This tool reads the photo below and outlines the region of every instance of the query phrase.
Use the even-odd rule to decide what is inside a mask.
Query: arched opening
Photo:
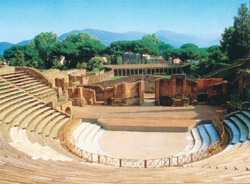
[[[53,102],[50,102],[45,105],[48,107],[54,108]]]
[[[71,111],[70,107],[67,107],[65,110],[66,113],[70,115],[71,115]]]

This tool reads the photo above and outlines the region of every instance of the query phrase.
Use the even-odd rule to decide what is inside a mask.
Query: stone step
[[[231,143],[234,144],[238,143],[240,140],[240,133],[238,129],[231,121],[227,120],[223,120],[223,123],[227,125],[230,129],[232,133],[232,138]]]
[[[247,139],[248,134],[247,127],[242,123],[241,122],[237,117],[230,117],[230,119],[237,127],[240,131],[240,140],[241,142],[245,142]]]

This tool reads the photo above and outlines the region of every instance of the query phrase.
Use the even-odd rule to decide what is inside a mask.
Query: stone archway
[[[70,115],[71,115],[71,109],[72,108],[68,107],[65,109],[65,112]]]

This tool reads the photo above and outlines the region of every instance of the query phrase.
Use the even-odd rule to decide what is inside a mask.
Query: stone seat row
[[[245,171],[238,171],[224,170],[220,171],[220,175],[218,175],[218,169],[214,168],[177,168],[179,167],[169,168],[147,169],[146,173],[144,169],[128,168],[121,168],[91,164],[90,164],[73,160],[63,160],[64,157],[57,155],[57,159],[46,161],[49,157],[50,154],[56,154],[51,151],[49,151],[45,148],[40,148],[39,144],[32,143],[28,144],[26,142],[25,147],[26,149],[31,148],[32,154],[31,158],[26,156],[24,150],[20,149],[24,140],[29,141],[26,135],[25,129],[18,131],[18,127],[10,128],[11,135],[17,138],[16,144],[20,146],[15,148],[23,151],[20,152],[11,146],[13,142],[7,144],[0,152],[0,161],[1,167],[0,182],[3,183],[19,182],[28,183],[104,183],[120,183],[124,181],[126,183],[164,183],[189,182],[193,183],[197,182],[201,183],[208,182],[212,183],[217,182],[231,183],[234,182],[244,182],[249,180],[249,173]],[[46,156],[39,157],[40,153],[33,152],[32,150],[40,150],[47,153]],[[4,137],[1,137],[0,142],[2,144]],[[2,128],[5,124],[0,124]],[[88,129],[94,130],[93,127]],[[51,138],[49,142],[53,141]]]
[[[105,129],[101,128],[99,125],[90,123],[88,122],[82,122],[75,130],[72,135],[74,139],[76,146],[82,149],[83,150],[93,153],[98,154],[112,156],[102,151],[102,150],[99,145],[99,140],[101,136],[105,131]]]
[[[48,96],[52,94],[56,94],[55,90],[38,81],[30,75],[26,74],[23,72],[12,72],[14,73],[1,74],[0,76],[10,82],[24,90],[28,93],[33,95],[39,98],[43,98]]]
[[[184,154],[189,154],[199,152],[197,151],[208,149],[206,148],[213,144],[217,141],[219,140],[219,136],[216,130],[213,126],[212,124],[200,124],[192,129],[191,132],[193,139],[194,144],[193,145],[190,149],[185,151]],[[179,154],[177,155],[182,155],[180,154]]]
[[[230,144],[221,152],[212,156],[212,157],[193,163],[186,165],[186,167],[191,167],[210,168],[214,168],[218,170],[223,173],[224,170],[237,171],[248,172],[250,176],[250,153],[249,130],[249,125],[250,121],[249,116],[250,108],[246,111],[237,111],[229,114],[225,116],[227,118],[223,122],[229,134],[230,138],[229,142]]]
[[[173,160],[178,158],[175,156],[187,155],[189,154],[198,152],[198,151],[207,149],[207,147],[213,144],[219,140],[219,136],[216,130],[213,126],[212,124],[201,124],[191,130],[191,135],[187,132],[187,137],[188,143],[185,149],[172,157],[172,162]],[[99,139],[103,133],[104,133],[105,129],[102,129],[99,125],[86,122],[82,122],[75,130],[72,134],[72,136],[74,139],[75,145],[85,151],[86,151],[97,154],[106,155],[112,157],[114,157],[104,152],[103,152],[99,145]],[[99,158],[93,158],[94,161],[98,159]]]
[[[250,146],[249,141],[247,141],[243,143],[238,143],[233,145],[229,145],[226,149],[219,153],[207,159],[189,164],[185,165],[185,167],[192,167],[209,168],[213,168],[218,170],[222,170],[221,173],[225,170],[236,171],[240,171],[245,172],[250,170]]]
[[[53,140],[57,138],[61,127],[68,121],[70,120],[69,115],[63,114],[63,113],[46,106],[42,101],[22,92],[21,92],[9,83],[9,87],[14,89],[18,94],[17,96],[9,95],[0,95],[0,113],[1,127],[1,131],[7,141],[12,143],[12,146],[16,145],[19,150],[27,151],[27,146],[34,143],[33,147],[31,146],[35,151],[38,145],[42,147],[47,147],[50,143],[50,139]],[[27,139],[20,139],[19,133],[24,136],[24,130],[27,137]],[[5,79],[0,79],[1,83],[3,83]],[[53,147],[50,147],[52,151],[54,147],[54,144]],[[61,143],[57,142],[58,146]],[[19,142],[22,140],[24,142]],[[18,131],[12,131],[17,130]]]
[[[240,182],[246,182],[249,178],[249,172],[243,171],[220,170],[218,175],[218,169],[214,168],[181,168],[179,167],[150,169],[122,168],[106,166],[102,165],[90,164],[73,160],[70,161],[50,160],[37,159],[35,160],[29,157],[24,153],[17,151],[8,144],[4,144],[3,137],[0,140],[0,165],[1,163],[0,172],[0,183],[11,183],[15,182],[28,183],[94,183],[98,184],[109,183],[182,183],[186,182],[193,183],[216,183],[221,182],[225,183]]]
[[[238,111],[234,113],[227,115],[225,120],[223,120],[224,125],[230,136],[231,145],[232,144],[236,144],[239,142],[245,142],[246,140],[250,140],[250,111],[249,109],[246,111]]]

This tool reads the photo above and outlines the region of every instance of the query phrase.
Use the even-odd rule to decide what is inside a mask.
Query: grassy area
[[[171,75],[153,75],[156,76],[160,77],[169,78],[167,79],[171,78]],[[110,79],[115,79],[127,77],[128,76],[115,76]]]
[[[171,78],[171,75],[155,75],[160,77],[169,78],[167,79]]]
[[[115,76],[110,79],[116,79],[125,77],[127,76]]]

